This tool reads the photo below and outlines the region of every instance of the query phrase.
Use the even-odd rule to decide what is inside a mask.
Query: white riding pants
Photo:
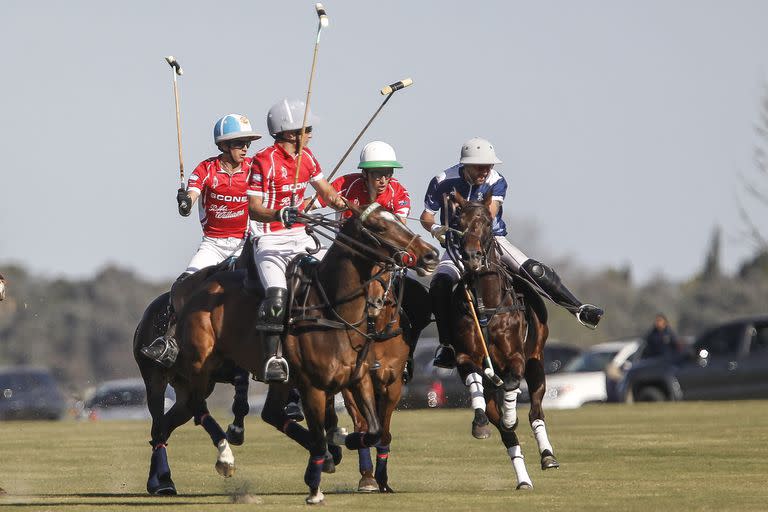
[[[297,255],[315,247],[314,240],[306,234],[304,228],[297,228],[293,230],[282,231],[276,234],[265,234],[259,237],[254,243],[254,259],[261,282],[265,289],[272,287],[287,288],[286,271],[289,262]]]
[[[503,236],[495,236],[496,240],[501,248],[500,253],[501,260],[515,272],[517,272],[522,264],[529,259],[524,253],[510,242]],[[445,251],[434,275],[443,274],[450,276],[453,283],[458,282],[461,277],[461,272],[456,266],[450,257],[447,251]]]
[[[193,273],[203,268],[220,263],[230,256],[240,256],[244,245],[244,238],[215,238],[204,236],[200,245],[196,253],[191,260],[185,272],[188,273]]]

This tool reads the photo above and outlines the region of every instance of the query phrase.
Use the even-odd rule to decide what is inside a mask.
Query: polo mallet
[[[413,84],[412,78],[407,78],[380,89],[380,93],[386,97],[359,133],[338,162],[332,171],[326,179],[329,183],[349,154],[358,142],[379,113],[395,92]],[[307,205],[306,210],[309,210],[317,198],[317,193]]]
[[[329,26],[329,20],[322,3],[316,3],[315,7],[318,17],[318,24],[311,68],[303,118],[297,148],[298,156],[296,162],[296,167],[291,198],[291,206],[295,206],[295,201],[296,189],[301,166],[303,147],[307,118],[310,106],[311,93],[321,33],[323,28]]]
[[[174,96],[175,100],[176,118],[178,149],[181,188],[185,188],[184,177],[184,169],[182,153],[182,145],[180,119],[179,96],[177,82],[177,77],[182,75],[183,71],[176,59],[172,56],[167,56],[165,59],[172,69],[173,85]]]
[[[483,348],[484,360],[484,365],[483,374],[497,387],[503,385],[503,380],[495,374],[485,339],[484,334],[479,322],[474,306],[473,298],[465,285],[464,290],[468,305]]]

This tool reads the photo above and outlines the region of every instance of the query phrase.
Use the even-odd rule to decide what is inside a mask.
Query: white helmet
[[[262,137],[261,135],[253,131],[249,120],[246,116],[238,114],[229,114],[216,121],[213,132],[215,144],[226,141],[236,139],[241,139],[256,140]]]
[[[268,132],[274,137],[279,133],[289,131],[300,130],[302,127],[305,105],[305,101],[285,98],[269,109],[267,117]],[[310,110],[307,114],[307,127],[312,126],[316,119],[312,114]]]
[[[391,145],[381,141],[372,141],[365,145],[361,152],[358,168],[362,169],[377,168],[402,168],[403,166],[397,161],[395,152]]]
[[[482,165],[501,164],[502,162],[496,155],[493,145],[488,141],[482,138],[476,137],[470,139],[463,144],[461,150],[461,157],[458,163],[465,164],[478,164]]]

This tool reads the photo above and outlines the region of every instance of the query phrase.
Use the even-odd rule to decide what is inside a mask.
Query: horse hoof
[[[473,422],[472,427],[472,435],[477,439],[486,439],[490,437],[491,431],[489,425],[479,425]]]
[[[155,485],[147,488],[149,494],[157,496],[165,496],[178,495],[173,481],[158,483]]]
[[[218,461],[217,460],[216,467],[216,471],[222,476],[226,478],[232,477],[235,472],[235,466],[234,464]]]
[[[531,490],[533,489],[533,485],[531,483],[527,482],[522,482],[517,485],[516,489],[519,490]]]
[[[324,494],[318,490],[316,494],[312,495],[312,494],[307,497],[305,501],[307,505],[324,505]]]
[[[365,493],[370,493],[379,490],[379,487],[377,483],[374,478],[367,476],[363,476],[360,480],[358,486],[358,492]]]
[[[541,455],[541,466],[542,470],[550,469],[555,468],[559,468],[560,466],[559,462],[556,459],[553,453],[549,450],[545,450]]]
[[[322,472],[330,474],[335,473],[336,467],[333,457],[330,452],[326,451],[323,463]]]
[[[379,485],[379,492],[384,493],[392,493],[396,492],[387,484],[385,483]]]
[[[244,428],[237,426],[231,423],[228,427],[226,434],[226,439],[230,444],[239,446],[243,444],[244,440]]]
[[[486,414],[482,409],[478,408],[479,409],[475,409],[475,415],[474,419],[472,423],[472,435],[477,439],[486,439],[490,437],[491,433],[489,421]]]
[[[341,447],[337,445],[332,444],[328,444],[327,451],[332,455],[334,464],[339,465],[342,460],[343,455],[343,451]]]

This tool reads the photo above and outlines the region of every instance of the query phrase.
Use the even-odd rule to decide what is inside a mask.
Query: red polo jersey
[[[221,162],[219,157],[211,157],[198,165],[189,177],[187,188],[200,194],[198,201],[200,220],[204,235],[213,238],[244,237],[248,226],[248,201],[246,192],[250,181],[252,163],[251,158],[246,157],[239,168],[231,175],[221,169]]]
[[[262,197],[264,207],[278,210],[285,206],[290,206],[294,180],[296,171],[296,161],[298,157],[287,153],[279,144],[275,144],[260,151],[254,156],[250,183],[247,194]],[[303,148],[303,154],[295,192],[295,205],[300,205],[304,196],[305,190],[309,183],[323,179],[323,175],[319,164],[309,148]],[[268,223],[257,223],[256,232],[265,233],[273,233],[285,230],[281,222],[270,222]],[[303,227],[303,224],[294,224],[292,228]]]
[[[383,207],[401,217],[407,217],[410,211],[410,198],[406,189],[401,185],[397,179],[393,177],[389,182],[386,189],[376,198],[375,202],[379,203]],[[338,178],[332,182],[332,186],[345,198],[352,201],[356,205],[366,205],[371,203],[365,180],[361,173],[353,173]],[[353,214],[349,211],[345,211],[342,218],[348,218]],[[325,206],[324,202],[320,199],[322,205]]]

